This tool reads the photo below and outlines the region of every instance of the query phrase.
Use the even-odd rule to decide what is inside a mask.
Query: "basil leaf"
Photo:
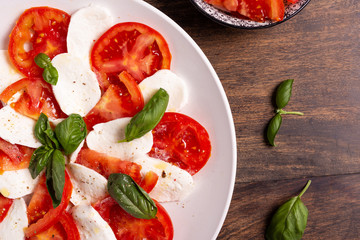
[[[272,218],[271,222],[266,231],[266,240],[300,240],[305,230],[307,223],[308,214],[308,210],[301,200],[301,196],[305,193],[311,182],[309,180],[307,184],[300,195],[292,198],[281,206],[276,212]]]
[[[118,142],[128,142],[137,138],[141,137],[151,130],[159,123],[165,112],[168,104],[169,99],[169,95],[164,89],[160,88],[149,101],[140,112],[137,113],[130,121],[125,130],[125,139]]]
[[[62,153],[58,150],[54,150],[52,156],[52,158],[47,166],[46,175],[46,182],[47,188],[52,200],[53,207],[56,208],[61,202],[63,191],[65,184],[65,159]]]
[[[46,146],[41,146],[34,151],[31,157],[30,163],[29,166],[29,170],[33,179],[35,179],[47,165],[51,157],[54,150],[53,149]]]
[[[48,120],[48,118],[45,114],[41,113],[36,123],[35,128],[35,135],[36,137],[42,144],[50,147],[59,149],[60,147],[59,143],[56,138],[55,135],[54,131],[52,129]]]
[[[293,79],[290,79],[283,81],[279,86],[276,93],[276,104],[278,109],[281,109],[285,107],[288,103],[290,99],[292,91],[292,85],[294,80]]]
[[[51,65],[50,65],[46,67],[45,67],[42,75],[44,80],[50,84],[52,85],[56,85],[58,80],[58,72],[56,68]]]
[[[282,121],[282,117],[280,113],[278,113],[272,118],[268,126],[267,133],[267,138],[269,142],[272,146],[276,146],[275,142],[274,141],[277,134],[280,128]]]
[[[131,215],[137,218],[146,219],[150,219],[155,218],[157,212],[157,208],[155,203],[143,189],[128,175],[119,173],[115,173],[110,175],[108,179],[108,186],[107,184],[108,191],[111,197],[116,200],[123,209]]]
[[[56,126],[55,131],[56,136],[58,140],[63,148],[66,155],[68,155],[75,151],[81,142],[85,139],[87,132],[86,124],[81,116],[77,114],[71,114],[68,118],[64,120]]]
[[[35,136],[40,142],[41,144],[46,145],[47,145],[45,130],[50,126],[48,119],[48,118],[45,114],[41,113],[35,125],[35,133],[34,131]]]
[[[35,63],[41,68],[44,68],[51,64],[51,60],[49,56],[43,53],[39,53],[34,59]]]

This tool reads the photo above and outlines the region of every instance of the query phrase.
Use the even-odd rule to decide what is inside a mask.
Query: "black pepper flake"
[[[163,169],[162,173],[161,177],[162,175],[162,178],[164,178],[166,177],[166,173]]]

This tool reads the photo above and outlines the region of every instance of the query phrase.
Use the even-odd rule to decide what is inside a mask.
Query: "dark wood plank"
[[[360,235],[360,174],[340,176],[316,177],[311,178],[312,182],[307,192],[303,195],[302,200],[307,207],[309,212],[308,223],[303,239],[332,240],[352,240],[359,239]],[[251,183],[240,183],[236,185],[232,203],[223,227],[217,240],[248,239],[246,240],[264,239],[265,230],[270,220],[272,215],[278,207],[292,197],[298,195],[306,183],[308,179],[297,179],[293,180],[274,181]]]
[[[226,92],[233,112],[237,135],[238,149],[238,182],[258,181],[293,178],[309,175],[316,176],[355,173],[360,172],[360,71],[358,66],[360,61],[360,20],[359,16],[360,2],[355,0],[313,1],[299,14],[295,18],[272,28],[257,30],[240,30],[221,26],[204,17],[187,1],[147,0],[152,4],[171,17],[191,35],[209,58],[220,78]],[[273,115],[272,94],[278,83],[289,78],[295,78],[293,96],[286,109],[304,111],[304,117],[286,115],[276,141],[279,147],[275,148],[269,147],[264,140],[264,131],[268,122]]]

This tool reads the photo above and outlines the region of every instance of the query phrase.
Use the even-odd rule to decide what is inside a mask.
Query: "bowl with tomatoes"
[[[269,27],[277,25],[297,15],[311,0],[261,0],[257,1],[251,0],[190,0],[199,11],[214,21],[223,25],[236,28],[249,29],[253,29]]]

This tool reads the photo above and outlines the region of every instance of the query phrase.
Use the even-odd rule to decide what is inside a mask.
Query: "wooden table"
[[[308,179],[312,179],[312,185],[302,199],[309,211],[308,225],[302,239],[315,239],[340,240],[360,239],[360,0],[312,0],[308,6],[294,18],[275,27],[257,30],[243,30],[224,27],[213,22],[200,13],[187,0],[146,0],[178,23],[198,44],[212,63],[225,89],[233,114],[237,134],[238,162],[236,183],[231,205],[218,239],[264,239],[264,233],[274,210],[291,197],[299,194]],[[276,139],[278,147],[270,147],[263,138],[267,124],[274,114],[272,99],[275,89],[281,81],[290,78],[294,78],[293,95],[286,109],[302,111],[304,116],[284,116],[283,123]]]

